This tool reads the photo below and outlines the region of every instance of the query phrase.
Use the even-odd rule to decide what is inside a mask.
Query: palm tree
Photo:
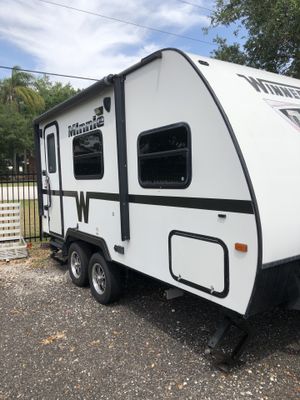
[[[34,79],[32,75],[21,71],[19,66],[13,66],[11,77],[3,80],[0,85],[0,101],[4,104],[10,105],[19,112],[24,111],[25,113],[34,114],[41,111],[45,107],[44,99],[33,89],[33,85]]]
[[[12,159],[14,168],[14,172],[17,172],[17,154],[21,151],[24,155],[24,172],[26,172],[27,156],[28,149],[32,147],[31,143],[32,141],[32,134],[31,123],[33,116],[40,112],[44,109],[45,105],[44,99],[34,89],[34,77],[30,74],[20,71],[20,67],[16,66],[12,69],[11,77],[0,81],[0,101],[6,108],[6,112],[18,116],[23,117],[24,125],[23,135],[19,130],[14,134],[20,139],[24,146],[22,150],[14,146],[13,149],[13,155]],[[11,130],[15,130],[12,126]]]

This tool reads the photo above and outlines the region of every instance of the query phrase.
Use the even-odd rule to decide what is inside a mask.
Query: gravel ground
[[[111,306],[101,306],[91,297],[89,289],[76,288],[70,281],[66,268],[49,258],[49,250],[32,249],[30,259],[0,264],[0,400],[9,399],[226,399],[300,399],[300,312],[279,310],[274,312],[257,316],[251,320],[253,336],[242,359],[242,363],[226,374],[218,371],[204,354],[207,342],[215,327],[220,312],[215,306],[194,297],[186,296],[168,301],[164,299],[162,286],[156,282],[133,274],[129,278],[128,288],[121,301]]]

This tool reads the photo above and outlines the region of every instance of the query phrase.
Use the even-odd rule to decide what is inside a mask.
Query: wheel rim
[[[71,260],[70,265],[71,263],[71,269],[72,273],[76,279],[80,278],[81,272],[81,261],[79,256],[77,252],[75,251],[73,251],[71,255]]]
[[[92,279],[93,285],[97,293],[101,295],[105,292],[106,286],[106,279],[105,272],[103,268],[99,263],[95,263],[92,268]]]

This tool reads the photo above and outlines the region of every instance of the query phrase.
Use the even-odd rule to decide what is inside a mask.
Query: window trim
[[[54,133],[53,132],[49,134],[48,134],[46,139],[47,143],[47,169],[49,174],[53,174],[57,172],[57,159],[56,142]],[[50,138],[52,139],[53,137],[54,149],[54,153],[55,169],[52,171],[50,171],[49,156],[49,142]]]
[[[141,132],[138,136],[137,141],[137,153],[138,175],[138,179],[140,186],[146,189],[186,189],[190,185],[192,178],[192,155],[191,134],[191,130],[189,125],[185,122],[179,122],[172,124],[166,125],[156,128]],[[187,153],[187,178],[184,182],[180,182],[174,183],[174,182],[158,184],[160,183],[148,183],[146,184],[141,181],[141,176],[140,149],[139,144],[142,137],[156,133],[161,131],[165,131],[173,129],[180,127],[184,127],[187,132],[187,147],[183,149],[170,150],[169,152],[175,154],[176,151],[179,154],[185,152]],[[168,151],[163,151],[160,153],[168,153]],[[153,158],[155,158],[155,153],[153,153]],[[149,157],[146,154],[144,158]]]
[[[102,179],[104,175],[104,152],[103,137],[102,132],[100,129],[96,129],[79,135],[74,136],[72,142],[72,146],[73,166],[73,174],[76,180],[91,180]],[[102,144],[101,163],[101,174],[94,175],[76,175],[75,172],[75,167],[74,146],[74,140],[91,134],[96,134],[94,133],[98,133]]]

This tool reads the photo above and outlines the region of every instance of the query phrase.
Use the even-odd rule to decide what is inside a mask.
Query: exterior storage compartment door
[[[207,236],[196,234],[177,231],[172,231],[169,236],[169,245],[170,273],[175,280],[181,283],[211,294],[217,297],[226,297],[229,291],[229,270],[228,251],[224,242],[219,239]]]

